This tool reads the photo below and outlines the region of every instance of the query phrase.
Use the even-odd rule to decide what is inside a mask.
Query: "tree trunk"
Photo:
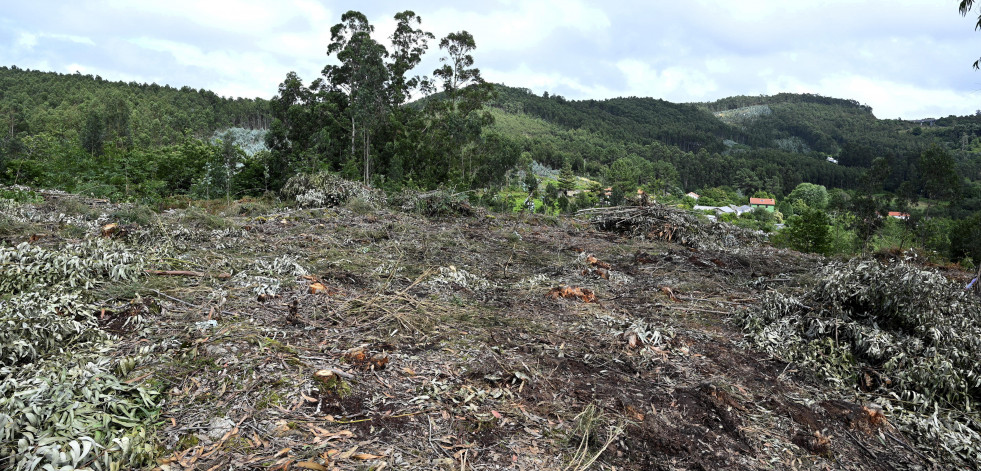
[[[355,120],[353,116],[351,118],[352,125],[351,130],[351,157],[353,158],[356,154],[355,147],[356,133]]]
[[[370,136],[368,132],[364,132],[364,182],[366,185],[370,185]]]

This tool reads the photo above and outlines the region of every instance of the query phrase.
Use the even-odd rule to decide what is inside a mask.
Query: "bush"
[[[824,211],[818,209],[804,208],[801,214],[790,217],[788,227],[783,230],[778,240],[797,251],[821,254],[828,254],[831,248],[830,219]]]

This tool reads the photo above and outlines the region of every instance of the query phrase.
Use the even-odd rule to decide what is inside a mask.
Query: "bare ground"
[[[104,329],[120,336],[118,355],[154,352],[128,379],[163,390],[159,469],[566,469],[653,470],[698,469],[938,469],[877,411],[858,401],[858,395],[811,381],[808,373],[743,347],[739,330],[727,321],[733,312],[754,307],[763,289],[778,286],[791,290],[822,264],[823,259],[768,247],[745,247],[716,253],[596,231],[582,222],[522,216],[477,216],[437,219],[379,209],[357,214],[344,208],[230,218],[224,233],[165,216],[157,231],[134,228],[120,236],[134,244],[176,244],[173,256],[155,261],[155,270],[199,269],[205,276],[149,276],[133,286],[105,287]],[[310,274],[287,277],[277,297],[260,296],[237,276],[257,260],[269,260],[291,254]],[[171,232],[179,225],[192,228],[176,243]],[[135,328],[125,320],[138,314],[146,326]],[[591,293],[596,297],[564,297],[560,294]],[[311,294],[313,283],[322,283],[324,291]]]

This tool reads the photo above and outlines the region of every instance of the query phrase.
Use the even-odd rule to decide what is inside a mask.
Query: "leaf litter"
[[[8,461],[26,450],[57,465],[102,466],[79,457],[103,457],[162,470],[243,468],[304,469],[803,469],[927,469],[964,464],[972,445],[969,438],[940,446],[922,439],[975,429],[950,406],[975,401],[975,390],[941,382],[939,397],[914,388],[915,396],[888,389],[913,380],[856,362],[805,361],[807,348],[819,348],[827,358],[855,359],[856,353],[842,351],[844,318],[824,304],[890,303],[870,289],[834,294],[836,287],[817,275],[824,259],[760,245],[755,237],[727,231],[722,237],[669,210],[619,212],[620,222],[595,224],[526,215],[489,216],[478,210],[435,212],[432,193],[416,204],[404,193],[393,210],[356,186],[328,181],[304,200],[309,207],[249,216],[206,214],[195,208],[164,213],[153,226],[130,225],[104,249],[79,249],[115,220],[100,214],[51,216],[44,205],[20,204],[9,213],[51,234],[22,247],[34,234],[5,234],[8,250],[67,257],[106,249],[110,267],[86,264],[75,284],[90,285],[85,299],[44,297],[46,287],[74,279],[71,271],[43,284],[9,280],[36,298],[2,298],[3,310],[31,301],[54,308],[36,321],[64,330],[63,344],[53,346],[45,333],[25,342],[33,347],[10,355],[18,366],[39,365],[44,374],[4,369],[7,408],[31,408],[26,399],[53,394],[98,406],[95,396],[112,398],[106,413],[119,414],[115,435],[85,436],[92,428],[61,429],[68,403],[54,403],[50,414],[24,422],[14,414],[0,417],[14,447],[0,448]],[[850,330],[863,352],[888,351],[889,327],[857,320]],[[906,317],[892,319],[920,336],[950,339],[959,323],[943,320],[921,329]],[[823,325],[824,334],[808,337],[795,317]],[[797,355],[767,343],[777,328]],[[96,393],[90,380],[42,383],[48,378],[100,377]],[[938,291],[941,280],[902,278],[907,287],[925,283]],[[66,218],[83,230],[82,242],[64,232]],[[194,271],[196,276],[164,276],[152,271]],[[867,376],[872,389],[865,391],[852,380]],[[837,324],[838,343],[822,343]],[[643,223],[641,217],[661,217],[662,223]],[[40,384],[60,384],[38,395]],[[833,372],[816,378],[811,367]],[[902,297],[903,309],[917,300]],[[902,400],[880,400],[893,392]]]

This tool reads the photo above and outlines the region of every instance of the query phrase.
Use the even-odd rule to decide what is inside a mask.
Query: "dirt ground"
[[[581,221],[522,215],[477,215],[435,219],[387,210],[345,207],[224,218],[210,227],[163,214],[155,230],[133,227],[116,237],[130,245],[172,244],[170,256],[153,260],[154,270],[196,270],[200,276],[149,275],[136,284],[103,288],[107,306],[102,327],[119,336],[118,355],[152,351],[128,378],[163,391],[158,469],[323,469],[566,470],[939,469],[934,461],[918,452],[881,412],[861,402],[857,394],[811,381],[807,373],[744,347],[739,329],[728,321],[733,312],[754,308],[762,291],[774,287],[795,288],[823,262],[821,258],[763,246],[707,251],[598,231]],[[268,264],[287,255],[304,269],[282,278],[278,292],[264,292],[259,279],[246,276],[259,260]],[[144,323],[125,322],[138,314]]]

